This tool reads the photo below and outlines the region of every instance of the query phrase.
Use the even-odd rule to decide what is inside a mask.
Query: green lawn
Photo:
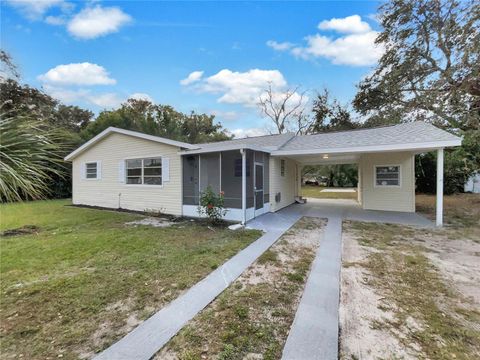
[[[211,230],[204,225],[193,222],[181,222],[166,228],[155,228],[148,226],[126,226],[125,222],[141,218],[141,215],[66,206],[70,201],[56,200],[0,205],[1,231],[33,224],[39,228],[31,234],[0,237],[1,252],[0,256],[1,294],[0,316],[1,354],[6,358],[22,356],[26,359],[69,358],[89,357],[126,333],[134,326],[170,301],[258,237],[259,231],[232,231],[222,228]]]
[[[357,200],[357,191],[348,193],[342,192],[322,192],[322,190],[327,189],[327,187],[311,185],[304,185],[301,189],[301,196],[308,198],[331,199],[350,199]]]

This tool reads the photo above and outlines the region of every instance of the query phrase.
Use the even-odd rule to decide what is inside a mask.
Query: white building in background
[[[465,184],[464,187],[464,192],[480,193],[480,172],[476,172],[471,176]]]

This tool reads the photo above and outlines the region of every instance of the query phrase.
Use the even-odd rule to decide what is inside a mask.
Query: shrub
[[[205,215],[208,219],[210,223],[214,225],[218,225],[227,212],[224,207],[224,194],[225,193],[221,192],[217,195],[212,189],[209,185],[200,195],[200,199],[198,209],[199,215]]]

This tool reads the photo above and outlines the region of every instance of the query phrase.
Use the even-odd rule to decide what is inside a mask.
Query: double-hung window
[[[400,172],[401,170],[400,165],[380,165],[382,166],[377,165],[375,168],[375,187],[400,187]]]
[[[152,158],[132,159],[126,160],[126,183],[129,184],[157,185],[162,185],[162,161],[161,157]]]

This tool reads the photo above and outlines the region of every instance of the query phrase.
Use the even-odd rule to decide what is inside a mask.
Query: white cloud
[[[95,38],[119,31],[120,27],[130,22],[132,18],[117,7],[102,7],[99,5],[92,7],[87,7],[73,17],[69,22],[66,29],[75,37],[83,39],[91,39]]]
[[[63,0],[8,0],[7,3],[16,8],[26,17],[32,20],[37,20],[41,18],[50,8],[58,6],[62,6],[66,4]]]
[[[62,16],[48,16],[45,18],[45,22],[50,25],[56,25],[54,26],[62,25],[66,24],[66,18]]]
[[[154,103],[154,101],[152,97],[145,93],[135,93],[133,94],[132,94],[128,97],[129,99],[142,100],[148,101],[152,103]]]
[[[61,85],[108,85],[115,84],[116,80],[109,77],[108,73],[104,67],[87,62],[82,63],[75,63],[63,65],[59,65],[51,69],[43,75],[38,76],[39,80],[45,83]]]
[[[234,135],[235,138],[242,138],[266,135],[268,134],[267,130],[263,128],[248,128],[246,129],[235,129],[230,131],[230,133]]]
[[[378,33],[374,31],[371,31],[366,33],[349,35],[335,39],[318,34],[307,37],[307,47],[297,47],[291,50],[293,54],[306,59],[314,57],[323,57],[329,59],[335,64],[357,66],[366,66],[375,64],[383,53],[383,49],[374,43]]]
[[[45,84],[43,87],[46,93],[47,93],[54,98],[64,103],[71,104],[83,100],[87,99],[90,94],[90,91],[86,89],[78,89],[74,90],[56,86],[55,85]]]
[[[234,72],[228,69],[224,69],[215,74],[202,80],[195,89],[201,92],[217,94],[222,95],[216,100],[221,103],[238,104],[242,104],[246,106],[254,106],[258,103],[259,97],[270,84],[273,89],[279,89],[284,87],[288,84],[279,70],[270,70],[252,69],[245,72]]]
[[[374,65],[382,55],[384,51],[383,47],[375,45],[375,40],[378,35],[377,31],[372,30],[369,24],[361,20],[361,16],[355,15],[344,18],[321,21],[318,27],[321,30],[332,30],[346,34],[335,37],[318,34],[319,33],[305,37],[306,43],[304,46],[291,46],[289,42],[279,43],[272,40],[266,44],[278,51],[288,51],[295,56],[304,59],[308,59],[325,58],[338,65],[363,66]]]
[[[103,109],[113,109],[119,107],[122,102],[127,100],[117,94],[112,92],[106,93],[95,93],[88,89],[83,88],[77,89],[71,89],[48,84],[45,84],[43,88],[52,97],[59,100],[63,103],[70,104],[83,103],[95,105]]]
[[[215,110],[211,110],[210,113],[221,120],[231,121],[239,118],[239,114],[235,111],[229,111]]]
[[[329,20],[325,20],[319,23],[318,28],[321,30],[333,30],[342,33],[362,33],[369,32],[371,29],[369,24],[361,20],[361,17],[358,15],[354,15],[343,18],[333,18]]]
[[[269,40],[266,44],[275,50],[280,51],[284,51],[289,50],[295,45],[289,42],[284,42],[280,43],[273,40]]]
[[[181,80],[180,83],[182,85],[186,86],[198,81],[201,79],[204,73],[204,71],[192,71],[187,77],[187,78]]]
[[[87,96],[87,98],[86,98],[89,102],[94,104],[104,109],[111,109],[119,107],[120,105],[124,100],[121,98],[115,93],[105,93],[103,94],[97,94],[93,96]]]

